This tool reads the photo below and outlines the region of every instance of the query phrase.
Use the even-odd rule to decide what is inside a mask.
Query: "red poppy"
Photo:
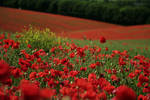
[[[108,51],[108,47],[105,47],[105,51]]]
[[[100,43],[105,43],[106,41],[105,37],[100,37]]]
[[[96,74],[94,73],[90,73],[88,76],[88,81],[96,80]]]
[[[73,52],[71,53],[70,53],[69,57],[72,58],[76,57],[75,56],[75,53]]]
[[[141,74],[140,74],[138,79],[140,83],[141,82],[142,83],[150,81],[149,80],[149,78]]]
[[[0,81],[2,81],[6,80],[9,76],[9,66],[4,60],[0,60]]]
[[[128,87],[123,85],[123,86],[118,87],[117,89],[116,96],[112,99],[115,100],[136,100],[136,94],[132,89]]]
[[[19,100],[19,97],[17,96],[10,96],[10,100]]]
[[[14,42],[12,46],[13,49],[18,49],[20,44],[19,42]]]
[[[21,91],[23,100],[40,100],[39,92],[40,92],[38,87],[36,86],[38,85],[32,84],[27,80],[22,80],[21,83]]]
[[[19,68],[16,68],[11,70],[11,75],[12,75],[16,78],[20,77],[23,73],[21,71]]]
[[[29,76],[30,80],[34,80],[37,76],[36,74],[38,73],[35,72],[31,72]]]
[[[77,47],[77,55],[81,57],[84,57],[85,56],[84,49],[79,47],[78,49]]]
[[[70,71],[70,76],[72,77],[74,77],[80,72],[76,71]]]
[[[51,89],[45,88],[46,89],[41,89],[40,92],[40,96],[45,99],[50,99],[54,94],[55,96],[55,92],[57,91]]]
[[[97,100],[107,100],[107,96],[105,92],[101,92],[103,93],[98,94],[98,98],[100,99]]]
[[[97,68],[96,67],[96,64],[94,62],[92,65],[91,63],[89,67],[93,69]]]
[[[32,47],[29,43],[27,46],[28,48],[32,48]]]
[[[87,69],[87,67],[82,67],[81,66],[80,71],[86,71]]]
[[[139,95],[138,98],[138,100],[148,100],[148,98],[147,97],[143,95]]]
[[[4,34],[0,34],[0,40],[5,38],[5,34],[3,33]]]
[[[114,91],[115,87],[111,85],[108,85],[104,87],[103,90],[107,92],[109,94],[110,94]],[[120,100],[120,99],[119,98],[119,100]]]
[[[5,93],[4,92],[0,90],[0,100],[10,100],[9,96],[5,95]]]
[[[129,73],[128,77],[130,77],[132,79],[136,76],[135,73],[131,72],[132,73]]]
[[[118,79],[116,75],[111,75],[111,80],[113,81],[117,81]]]

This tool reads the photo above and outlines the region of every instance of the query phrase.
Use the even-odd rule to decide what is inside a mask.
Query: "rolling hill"
[[[32,25],[37,27],[44,28],[46,27],[49,28],[58,35],[71,38],[84,39],[82,38],[93,39],[97,39],[101,36],[105,36],[107,39],[111,40],[130,39],[150,39],[150,25],[146,25],[128,26],[123,26],[112,24],[96,21],[79,18],[64,16],[60,15],[50,14],[38,12],[30,11],[26,10],[16,9],[10,8],[0,7],[0,30],[11,32],[21,31],[24,27],[25,28],[24,26]]]

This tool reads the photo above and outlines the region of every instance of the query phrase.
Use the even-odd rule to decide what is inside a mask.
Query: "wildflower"
[[[100,99],[97,100],[107,100],[107,96],[105,92],[101,92],[103,93],[98,94],[98,98]]]
[[[5,93],[4,92],[0,90],[0,100],[10,100],[9,96],[5,95]]]
[[[19,100],[19,97],[17,96],[12,95],[14,96],[10,96],[10,100]]]
[[[105,51],[108,51],[108,47],[105,47]]]
[[[115,87],[111,85],[108,85],[104,87],[103,90],[107,92],[109,94],[110,94],[114,91]]]
[[[50,49],[50,52],[53,53],[55,52],[55,47],[54,47]]]
[[[82,95],[82,98],[88,98],[90,100],[95,100],[96,98],[96,92],[92,90],[88,90],[85,92],[86,93]]]
[[[116,75],[111,75],[111,80],[113,81],[117,81],[118,79]]]
[[[147,97],[143,95],[139,95],[138,98],[138,100],[148,100]]]
[[[86,71],[87,69],[87,67],[82,67],[81,66],[80,71]]]
[[[22,80],[21,83],[21,87],[20,85],[21,89],[21,94],[22,92],[21,96],[23,99],[24,100],[40,100],[39,92],[39,88],[34,84],[32,84],[27,80]]]
[[[94,73],[90,73],[88,76],[88,81],[89,81],[93,82],[91,81],[96,80],[96,74]]]
[[[32,47],[29,43],[27,46],[28,48],[32,48]]]
[[[70,58],[74,58],[75,57],[75,53],[71,52],[73,53],[70,53],[69,57],[70,55]]]
[[[19,42],[14,43],[16,42],[14,42],[12,46],[13,49],[18,49],[20,44]]]
[[[140,73],[139,79],[138,77],[139,82],[144,83],[144,82],[148,82],[149,80],[149,78],[141,74]]]
[[[77,52],[78,56],[83,57],[85,56],[84,49],[82,48],[77,48]]]
[[[52,96],[54,96],[56,91],[52,89],[44,88],[46,89],[41,89],[40,92],[40,96],[45,99],[51,99]]]
[[[132,71],[128,76],[129,77],[132,79],[136,76],[135,75]]]
[[[29,76],[30,80],[34,80],[37,76],[36,74],[38,73],[35,72],[31,72]]]
[[[20,35],[16,35],[16,38],[20,38],[22,36]]]
[[[91,64],[89,67],[93,69],[97,68],[96,67],[96,64],[94,63],[95,64]]]
[[[20,77],[22,74],[21,70],[18,68],[14,68],[16,69],[11,70],[11,74],[16,78]]]
[[[105,43],[106,41],[105,37],[100,37],[100,43]]]
[[[0,40],[4,39],[5,38],[5,34],[3,33],[4,34],[0,34]]]
[[[4,60],[0,60],[0,81],[2,81],[6,80],[9,76],[9,66]]]
[[[74,77],[80,72],[76,71],[70,71],[70,76],[72,77]]]
[[[126,86],[122,85],[124,86],[121,86],[117,88],[116,95],[112,100],[136,100],[136,95],[134,91],[130,88]]]

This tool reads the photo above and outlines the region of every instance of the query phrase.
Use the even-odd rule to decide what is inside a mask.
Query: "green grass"
[[[76,44],[82,47],[86,45],[97,46],[101,47],[101,48],[105,49],[105,47],[109,47],[108,48],[110,52],[114,50],[118,50],[122,51],[125,50],[130,51],[128,52],[132,54],[130,55],[135,55],[139,54],[143,55],[147,57],[149,57],[149,55],[147,55],[150,51],[150,40],[146,39],[147,40],[107,40],[107,42],[103,44],[100,43],[99,40],[93,40],[95,41],[87,40],[74,40],[76,39],[72,40],[69,40],[70,44],[71,42],[72,41]],[[145,49],[148,48],[148,50]]]

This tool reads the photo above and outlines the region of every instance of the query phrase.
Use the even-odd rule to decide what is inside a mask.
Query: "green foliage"
[[[72,15],[72,5],[75,3],[73,2],[74,0],[73,1],[69,0],[61,0],[58,4],[58,13],[66,15]]]
[[[32,48],[43,49],[46,51],[49,51],[51,47],[53,47],[59,45],[64,41],[66,40],[55,35],[55,33],[51,32],[50,29],[47,28],[43,30],[39,30],[36,28],[30,27],[29,29],[24,31],[23,33],[22,31],[23,36],[19,39],[19,42],[22,42],[20,43],[25,45],[28,44],[32,45]]]
[[[127,6],[125,7],[124,7],[120,9],[120,13],[119,14],[121,15],[119,15],[121,19],[121,22],[118,22],[123,24],[126,25],[131,25],[140,24],[144,24],[147,18],[150,14],[149,10],[145,7],[135,7]]]
[[[98,20],[102,20],[102,14],[103,14],[102,10],[105,10],[103,8],[103,4],[101,3],[91,2],[91,4],[90,2],[88,6],[87,6],[85,14],[86,18],[94,19]]]
[[[87,10],[86,9],[89,3],[90,2],[83,1],[79,1],[81,2],[77,1],[76,4],[75,2],[73,6],[72,4],[73,9],[72,7],[73,16],[81,17],[85,17],[85,14]]]
[[[4,6],[3,5],[4,0],[0,0],[0,6]]]
[[[149,17],[146,22],[146,24],[150,24],[150,17]]]
[[[37,0],[35,4],[35,9],[39,11],[46,11],[49,5],[50,1],[48,0]]]
[[[135,3],[137,3],[133,0],[118,0],[113,3],[115,3],[120,6],[134,6]]]
[[[115,21],[119,19],[117,19],[119,12],[119,7],[115,6],[111,4],[107,5],[104,5],[102,11],[103,12],[102,15],[102,20],[108,22],[112,22],[117,23]]]
[[[19,1],[17,0],[1,0],[3,1],[0,0],[0,3],[4,3],[2,4],[0,4],[1,5],[5,6],[12,7],[16,8],[18,6],[17,2]]]
[[[52,0],[54,1],[50,1],[48,8],[46,11],[47,12],[53,13],[57,13],[58,9],[58,0]]]
[[[19,8],[33,10],[35,10],[35,6],[36,2],[35,0],[18,0],[18,4]]]

